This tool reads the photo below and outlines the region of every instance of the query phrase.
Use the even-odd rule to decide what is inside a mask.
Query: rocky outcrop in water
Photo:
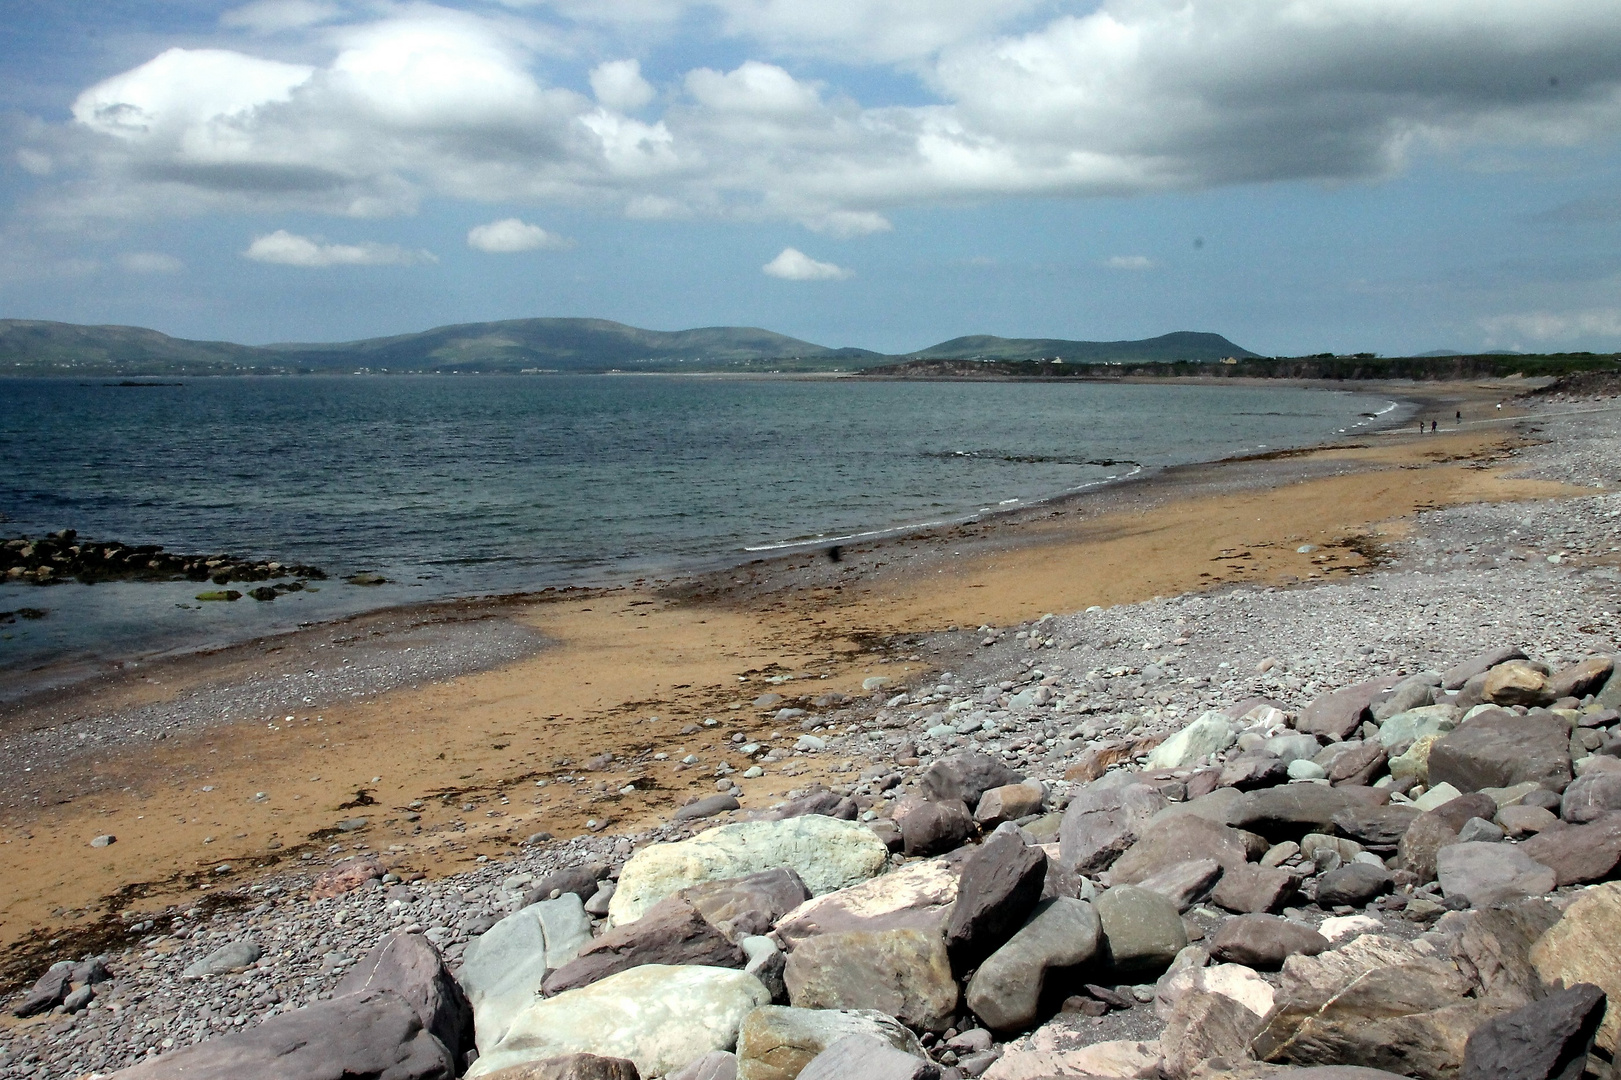
[[[210,581],[220,585],[291,578],[321,580],[327,575],[315,566],[240,559],[228,554],[179,554],[167,552],[160,545],[128,545],[115,541],[81,540],[75,530],[68,529],[37,538],[19,537],[0,543],[0,580],[46,585],[75,580],[85,584],[108,581]]]

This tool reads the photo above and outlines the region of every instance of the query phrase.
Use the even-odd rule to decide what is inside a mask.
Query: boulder
[[[894,1049],[916,1057],[923,1057],[922,1049],[912,1032],[891,1017],[876,1011],[854,1011],[764,1006],[748,1014],[740,1028],[737,1047],[737,1080],[794,1080],[810,1061],[839,1039],[852,1034],[867,1035]]]
[[[820,787],[796,799],[788,800],[763,816],[768,820],[780,820],[809,815],[821,815],[851,821],[857,816],[854,802],[828,789]]]
[[[537,999],[547,973],[571,961],[591,939],[591,922],[577,893],[567,892],[558,898],[529,905],[503,919],[467,944],[456,977],[474,1011],[478,1049],[485,1053],[502,1038],[510,1021]]]
[[[757,978],[740,971],[708,967],[647,965],[615,974],[583,988],[533,1002],[511,1021],[503,1037],[480,1056],[467,1072],[468,1077],[483,1076],[506,1067],[574,1053],[588,1053],[631,1060],[643,1076],[663,1076],[713,1050],[725,1050],[735,1045],[738,1028],[750,1010],[769,1003],[769,994]]]
[[[843,1036],[811,1060],[799,1074],[800,1080],[852,1080],[858,1076],[863,1080],[939,1080],[941,1073],[939,1067],[923,1058],[904,1053],[871,1036],[859,1034]]]
[[[1196,761],[1211,756],[1233,744],[1234,737],[1229,720],[1221,711],[1211,711],[1203,714],[1197,719],[1159,744],[1148,756],[1147,766],[1150,770],[1183,768]]]
[[[1551,693],[1549,680],[1546,674],[1528,661],[1514,660],[1496,666],[1487,672],[1482,694],[1487,702],[1500,705],[1544,706],[1557,699]]]
[[[1404,678],[1386,693],[1378,695],[1370,702],[1370,709],[1374,722],[1382,723],[1396,715],[1433,704],[1440,677],[1438,673],[1426,672]]]
[[[590,899],[598,889],[600,882],[608,875],[608,867],[601,863],[590,863],[557,870],[546,875],[532,885],[524,894],[524,905],[530,905],[553,898],[554,892],[559,897],[568,894],[577,895],[582,902]]]
[[[1428,763],[1430,784],[1450,783],[1460,791],[1471,792],[1490,787],[1507,787],[1525,781],[1533,781],[1553,792],[1561,792],[1572,778],[1568,728],[1562,721],[1550,715],[1519,715],[1502,710],[1490,710],[1480,713],[1436,741],[1431,748]]]
[[[939,936],[916,930],[903,929],[874,932],[854,931],[821,934],[802,941],[789,955],[784,976],[791,1004],[799,1008],[875,1009],[919,1029],[939,1031],[949,1027],[959,996],[944,943]]]
[[[620,1058],[602,1057],[582,1052],[501,1069],[488,1075],[491,1080],[642,1080],[633,1062]]]
[[[625,863],[609,908],[612,925],[634,921],[661,899],[687,888],[707,882],[737,878],[780,867],[794,869],[814,897],[864,881],[878,874],[887,865],[889,853],[883,841],[863,825],[818,815],[809,815],[780,821],[751,821],[716,827],[685,841],[647,845]]]
[[[1589,771],[1574,779],[1563,792],[1559,814],[1564,821],[1575,824],[1582,824],[1616,811],[1621,811],[1621,771]]]
[[[35,983],[19,1004],[14,1007],[13,1014],[21,1019],[49,1011],[62,1003],[72,990],[72,962],[63,961],[53,965]]]
[[[899,821],[904,850],[908,856],[927,857],[942,854],[960,846],[977,831],[967,805],[960,800],[924,801],[909,810]]]
[[[1325,908],[1340,906],[1362,907],[1376,898],[1390,892],[1393,886],[1392,874],[1382,866],[1376,866],[1363,862],[1353,862],[1323,874],[1318,883],[1316,897],[1318,905]]]
[[[982,963],[969,982],[965,993],[968,1006],[990,1028],[1003,1031],[1022,1029],[1035,1021],[1049,974],[1086,963],[1099,951],[1101,923],[1091,903],[1065,898],[1043,901],[1031,919],[1011,939]]]
[[[993,829],[1004,822],[1018,820],[1041,812],[1043,798],[1041,790],[1032,784],[1020,783],[991,788],[981,796],[974,813],[974,819],[982,828]]]
[[[1215,860],[1225,869],[1244,865],[1247,860],[1247,846],[1237,829],[1192,815],[1180,815],[1157,821],[1144,828],[1140,839],[1111,866],[1108,879],[1114,884],[1135,884],[1165,869],[1193,860]]]
[[[1435,879],[1437,855],[1442,847],[1457,842],[1457,830],[1436,812],[1426,812],[1414,819],[1398,844],[1397,857],[1400,868],[1415,874],[1422,883]]]
[[[1531,948],[1560,918],[1560,909],[1552,902],[1542,898],[1525,898],[1485,910],[1468,912],[1455,917],[1452,953],[1461,970],[1472,973],[1472,979],[1480,985],[1474,996],[1501,1000],[1507,1008],[1514,1008],[1542,997],[1545,992],[1543,983],[1531,960]]]
[[[1026,845],[1015,827],[999,829],[964,861],[957,899],[944,937],[955,971],[970,971],[1005,942],[1023,924],[1040,899],[1046,877],[1047,857],[1040,848]]]
[[[1245,791],[1286,782],[1290,776],[1290,768],[1282,760],[1261,751],[1241,755],[1228,761],[1216,774],[1216,785],[1235,788]]]
[[[1348,744],[1351,748],[1335,756],[1331,764],[1326,770],[1326,777],[1333,786],[1366,786],[1383,770],[1387,762],[1386,748],[1373,738],[1353,744]]]
[[[767,932],[785,915],[810,898],[810,890],[792,868],[779,867],[734,879],[710,882],[682,890],[675,895],[691,904],[712,924],[733,941]]]
[[[1553,870],[1559,886],[1606,881],[1621,874],[1621,813],[1611,813],[1588,824],[1570,825],[1556,821],[1519,844],[1519,851]],[[1513,809],[1531,812],[1539,808],[1518,807]]]
[[[1495,801],[1485,792],[1475,792],[1468,794],[1456,795],[1433,809],[1424,812],[1435,814],[1454,830],[1459,830],[1471,818],[1492,818],[1495,813]]]
[[[1297,888],[1297,879],[1285,869],[1246,864],[1225,871],[1211,894],[1211,900],[1224,909],[1240,913],[1256,913],[1273,911],[1279,908],[1293,896]]]
[[[1010,768],[999,758],[983,753],[963,753],[936,760],[923,772],[918,781],[920,795],[931,801],[961,801],[971,809],[977,807],[983,793],[994,788],[1020,783],[1025,777]]]
[[[1282,966],[1287,957],[1298,954],[1313,956],[1330,948],[1328,940],[1310,927],[1277,916],[1265,914],[1247,914],[1226,919],[1211,940],[1210,954],[1215,960],[1266,970],[1275,970]]]
[[[1122,885],[1108,889],[1100,895],[1094,906],[1101,925],[1104,953],[1114,970],[1122,974],[1151,973],[1156,975],[1165,969],[1187,943],[1186,931],[1175,904],[1159,894],[1136,886]]]
[[[1064,777],[1065,781],[1085,783],[1095,780],[1104,775],[1112,766],[1132,761],[1136,756],[1157,745],[1160,740],[1126,739],[1092,744],[1065,769]]]
[[[1587,983],[1595,984],[1612,999],[1621,993],[1621,883],[1606,883],[1588,889],[1581,893],[1559,919],[1531,948],[1530,961],[1541,979],[1549,985]],[[1607,1012],[1595,1042],[1613,1059],[1621,1042],[1621,1008]]]
[[[1554,813],[1541,807],[1520,804],[1505,806],[1499,810],[1496,820],[1512,838],[1522,838],[1540,833],[1559,824],[1561,820]]]
[[[1425,735],[1414,741],[1407,750],[1397,756],[1388,758],[1386,764],[1392,779],[1398,781],[1408,779],[1420,784],[1427,784],[1429,776],[1428,771],[1429,754],[1435,742],[1440,738],[1440,734]]]
[[[1095,873],[1109,867],[1119,855],[1135,844],[1151,818],[1169,804],[1162,794],[1147,785],[1132,784],[1109,788],[1089,787],[1076,794],[1065,811],[1060,830],[1061,860],[1066,869],[1085,874]]]
[[[1602,687],[1609,678],[1615,667],[1613,659],[1608,656],[1597,656],[1588,658],[1555,673],[1548,680],[1547,691],[1554,700],[1568,697],[1580,699]]]
[[[711,1051],[668,1076],[666,1080],[738,1080],[738,1063],[734,1054],[724,1051]]]
[[[1444,703],[1416,708],[1393,715],[1381,722],[1377,742],[1381,747],[1390,748],[1405,744],[1410,744],[1420,739],[1443,734],[1454,729],[1463,714],[1455,705]]]
[[[1460,1080],[1578,1080],[1584,1071],[1590,1048],[1605,1013],[1606,999],[1605,991],[1590,983],[1579,983],[1505,1014],[1493,1017],[1475,1029],[1468,1037]]]
[[[1153,875],[1132,883],[1165,896],[1183,912],[1206,897],[1224,872],[1222,864],[1212,858],[1178,863],[1161,869]]]
[[[1198,1064],[1207,1060],[1240,1061],[1246,1058],[1250,1042],[1263,1026],[1263,1019],[1241,1003],[1225,995],[1195,989],[1184,999],[1161,1033],[1160,1042],[1163,1075],[1173,1078],[1188,1078]]]
[[[1117,1040],[1087,1044],[1077,1033],[1053,1030],[1054,1024],[1031,1033],[1028,1048],[1019,1049],[1015,1043],[983,1074],[986,1080],[1037,1080],[1041,1078],[1160,1078],[1161,1047],[1158,1041]]]
[[[243,971],[259,960],[262,955],[262,948],[250,940],[239,940],[225,944],[184,968],[181,973],[181,978],[194,979]]]
[[[1486,907],[1521,896],[1537,896],[1553,891],[1557,879],[1551,869],[1533,859],[1517,846],[1485,842],[1453,843],[1441,848],[1437,855],[1437,879],[1446,898],[1460,897],[1473,907]]]
[[[1296,726],[1299,731],[1337,741],[1346,739],[1358,729],[1363,722],[1372,722],[1370,704],[1373,698],[1391,689],[1398,680],[1394,678],[1385,678],[1356,684],[1321,696],[1313,701],[1304,709]]]
[[[693,904],[675,895],[658,902],[636,921],[610,929],[579,951],[576,958],[546,976],[541,988],[549,996],[584,987],[616,973],[647,964],[742,968],[748,960],[742,950],[706,919]]]
[[[1412,806],[1387,805],[1375,807],[1350,807],[1335,814],[1332,820],[1333,832],[1357,842],[1367,849],[1393,852],[1410,825],[1420,812]]]
[[[415,1010],[424,1029],[447,1048],[460,1070],[465,1064],[465,1056],[474,1046],[474,1011],[463,990],[445,966],[436,948],[420,935],[396,931],[383,937],[332,989],[334,998],[377,990],[390,990]]]
[[[728,793],[722,793],[698,799],[677,809],[672,816],[672,820],[678,822],[704,819],[728,811],[739,809],[741,805],[736,798]]]
[[[817,934],[855,930],[919,929],[943,935],[957,896],[963,859],[953,857],[916,861],[892,872],[846,888],[811,899],[791,911],[777,923],[776,933],[790,950],[804,940]]]
[[[111,1075],[119,1080],[345,1080],[357,1077],[386,1077],[390,1080],[449,1080],[456,1076],[456,1062],[450,1050],[425,1029],[414,1006],[390,990],[379,989],[341,996],[278,1015],[230,1034],[153,1057]]]
[[[1303,834],[1331,832],[1334,815],[1350,808],[1369,808],[1389,803],[1389,793],[1381,789],[1350,786],[1334,787],[1321,784],[1302,783],[1255,791],[1244,794],[1233,810],[1231,825],[1260,834],[1271,841],[1298,840]]]
[[[1526,659],[1525,653],[1517,646],[1502,646],[1482,653],[1462,661],[1441,673],[1441,685],[1448,690],[1457,690],[1472,678],[1478,675],[1483,675],[1494,667],[1511,660]]]

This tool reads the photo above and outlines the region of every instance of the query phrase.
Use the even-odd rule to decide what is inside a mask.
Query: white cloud
[[[852,277],[854,272],[832,263],[818,261],[791,247],[787,247],[771,261],[762,267],[763,272],[769,276],[792,281],[840,280]]]
[[[467,246],[489,253],[515,253],[545,248],[554,249],[565,249],[573,246],[573,242],[563,237],[558,236],[538,226],[526,223],[517,218],[508,218],[474,227],[467,234]]]
[[[267,34],[300,29],[334,21],[342,16],[344,10],[336,4],[314,0],[256,0],[241,7],[230,10],[221,15],[220,22],[224,27],[245,29],[256,33]]]
[[[169,274],[176,273],[184,269],[184,263],[178,258],[168,254],[156,252],[130,252],[119,256],[119,263],[126,271],[142,274]]]
[[[1489,337],[1489,344],[1495,345],[1504,340],[1525,339],[1540,342],[1567,341],[1580,338],[1621,338],[1621,308],[1591,308],[1565,312],[1541,311],[1490,317],[1482,320],[1481,325]]]
[[[54,169],[54,163],[49,155],[23,147],[17,151],[15,156],[19,166],[32,175],[44,177],[51,174]]]
[[[332,244],[280,230],[257,237],[243,253],[245,257],[259,262],[313,268],[320,268],[343,265],[413,265],[438,261],[431,253],[422,250],[414,251],[402,247],[368,242],[356,245]]]
[[[1152,269],[1156,266],[1155,262],[1146,256],[1137,255],[1122,256],[1118,255],[1111,257],[1104,261],[1104,266],[1110,269],[1130,271],[1144,271]]]
[[[639,62],[633,59],[604,62],[596,67],[589,73],[589,81],[595,98],[607,108],[628,112],[642,108],[654,99],[655,90],[641,75]]]

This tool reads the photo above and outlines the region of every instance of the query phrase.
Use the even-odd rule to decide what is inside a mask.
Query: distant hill
[[[1127,363],[1214,362],[1231,357],[1243,359],[1259,355],[1238,346],[1219,334],[1179,331],[1148,339],[1104,342],[1055,339],[1015,339],[978,335],[955,338],[916,352],[906,354],[904,359],[974,359],[1007,361],[1062,360],[1069,363]]]
[[[115,374],[215,374],[238,373],[278,362],[276,354],[267,350],[224,342],[192,341],[170,337],[154,330],[124,326],[86,326],[56,322],[0,319],[0,373],[39,374],[70,371]]]

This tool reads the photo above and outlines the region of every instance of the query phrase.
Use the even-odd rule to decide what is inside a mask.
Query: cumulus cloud
[[[257,237],[243,253],[245,257],[259,262],[311,268],[343,266],[413,265],[438,261],[431,253],[421,250],[413,251],[399,246],[369,242],[355,245],[333,244],[281,230]]]
[[[373,216],[413,212],[424,197],[535,205],[566,203],[616,207],[633,216],[786,219],[840,237],[884,230],[896,208],[999,197],[1125,194],[1291,179],[1351,180],[1384,177],[1431,148],[1578,145],[1621,133],[1621,20],[1589,0],[1533,0],[1484,7],[1455,0],[1416,4],[1385,0],[1103,0],[1086,14],[1054,14],[1047,0],[834,0],[811,6],[796,0],[629,0],[609,5],[578,0],[512,1],[508,10],[453,11],[424,3],[368,6],[334,24],[304,30],[307,65],[231,49],[176,48],[85,90],[73,106],[78,174],[60,167],[59,201],[83,213],[144,214],[235,208]],[[608,59],[589,71],[590,94],[547,81],[548,57],[598,41],[588,23],[687,25],[707,13],[754,55],[729,70],[705,67],[681,73],[661,103],[634,60]],[[894,65],[920,80],[930,100],[899,105],[858,101],[827,73],[874,64]],[[229,15],[244,27],[325,15],[315,0],[265,0]],[[825,72],[786,59],[814,54],[839,59]]]
[[[468,246],[489,253],[514,253],[546,248],[551,249],[565,249],[573,246],[573,242],[535,225],[524,222],[517,218],[509,218],[473,227],[468,233],[467,238]]]
[[[127,271],[140,274],[170,274],[179,272],[184,268],[184,264],[178,257],[158,252],[128,252],[119,257],[119,265]]]
[[[824,262],[813,259],[793,247],[787,247],[771,261],[762,267],[763,272],[769,276],[794,281],[841,280],[854,276],[852,271],[829,262]]]
[[[317,0],[254,0],[256,1],[223,13],[219,19],[222,26],[249,30],[256,33],[267,34],[300,29],[334,21],[343,16],[343,9],[336,4]]]
[[[1124,256],[1119,255],[1111,257],[1104,261],[1104,266],[1111,269],[1130,271],[1142,271],[1153,269],[1156,265],[1152,259],[1142,255],[1134,255]]]

